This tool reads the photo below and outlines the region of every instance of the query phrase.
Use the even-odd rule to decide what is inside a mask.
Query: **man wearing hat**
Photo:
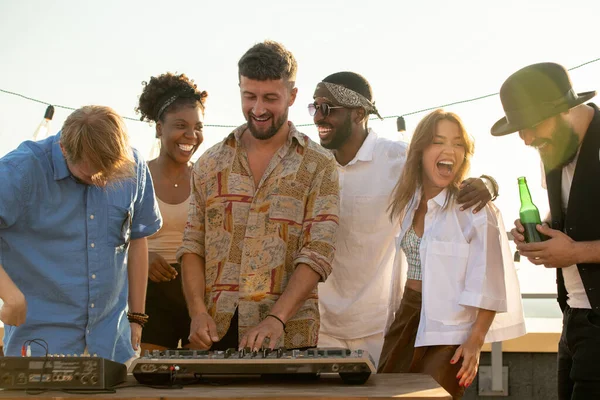
[[[600,111],[595,104],[583,104],[594,96],[596,92],[575,93],[565,67],[552,63],[541,63],[528,66],[511,75],[502,86],[500,96],[506,116],[497,122],[491,129],[492,136],[500,136],[518,131],[525,144],[538,149],[543,164],[550,208],[549,227],[546,223],[537,227],[538,231],[548,237],[547,241],[536,243],[524,243],[523,227],[518,219],[514,228],[512,232],[518,250],[534,264],[557,269],[558,301],[564,314],[563,327],[558,353],[558,383],[559,399],[579,399],[600,398],[600,369],[597,365],[600,359]]]

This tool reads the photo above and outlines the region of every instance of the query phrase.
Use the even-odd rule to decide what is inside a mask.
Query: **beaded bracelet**
[[[136,323],[142,327],[142,329],[147,322],[148,322],[149,318],[148,314],[132,312],[128,312],[127,315],[128,321],[131,323]]]

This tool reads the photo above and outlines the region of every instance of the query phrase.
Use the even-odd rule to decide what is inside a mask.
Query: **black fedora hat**
[[[495,123],[491,129],[491,135],[496,136],[501,136],[534,126],[544,120],[568,110],[587,101],[596,95],[595,91],[580,93],[574,92],[567,70],[561,65],[554,63],[540,63],[524,67],[510,76],[503,84],[500,91],[500,97],[506,116]]]

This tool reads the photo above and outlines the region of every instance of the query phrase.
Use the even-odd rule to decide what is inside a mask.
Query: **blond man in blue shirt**
[[[146,163],[130,145],[123,120],[110,107],[86,106],[72,113],[64,123],[62,131],[56,135],[38,142],[27,141],[0,160],[0,174],[4,186],[0,194],[0,281],[1,297],[9,299],[0,315],[5,324],[4,353],[10,356],[19,355],[26,340],[38,338],[47,341],[50,353],[80,354],[85,352],[124,363],[133,357],[139,345],[143,325],[147,319],[144,309],[148,269],[146,237],[156,232],[162,223]],[[42,355],[46,352],[36,346],[31,349],[33,355]]]

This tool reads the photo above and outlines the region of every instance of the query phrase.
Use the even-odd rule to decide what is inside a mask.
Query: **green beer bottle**
[[[539,242],[543,241],[547,239],[547,237],[536,230],[536,225],[541,224],[541,220],[538,209],[532,201],[529,189],[525,177],[519,177],[518,180],[520,199],[521,203],[520,211],[520,220],[525,230],[524,234],[526,243]]]

